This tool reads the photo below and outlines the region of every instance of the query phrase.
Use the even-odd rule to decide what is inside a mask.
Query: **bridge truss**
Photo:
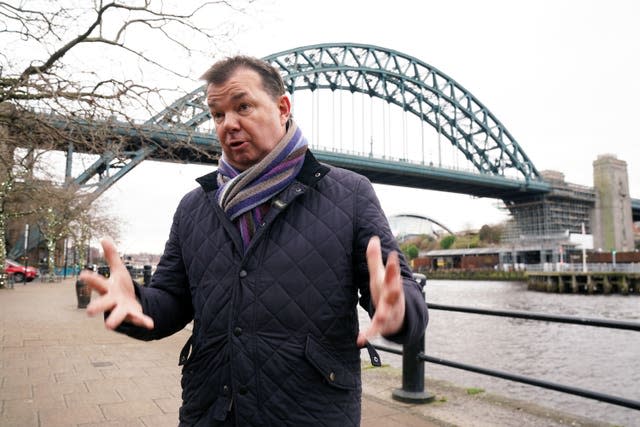
[[[280,70],[288,92],[293,95],[303,92],[346,92],[370,97],[395,106],[433,128],[473,166],[475,173],[471,174],[460,171],[449,171],[427,164],[414,164],[410,158],[399,161],[339,153],[316,153],[321,160],[358,171],[376,182],[456,192],[503,199],[519,224],[518,233],[542,233],[565,229],[566,223],[581,224],[576,218],[588,218],[586,205],[593,203],[590,196],[582,197],[575,203],[560,190],[546,182],[527,155],[507,129],[482,103],[460,84],[434,67],[416,58],[393,50],[365,44],[339,43],[299,47],[270,55],[263,58]],[[214,156],[220,153],[220,146],[213,131],[205,99],[205,87],[200,87],[176,101],[143,125],[145,138],[140,138],[141,144],[124,154],[105,153],[75,180],[79,184],[87,184],[91,178],[99,174],[101,178],[92,191],[96,197],[145,159],[162,159],[162,151],[174,140],[187,140],[200,150],[206,146]],[[185,150],[181,161],[212,161]],[[137,130],[125,127],[115,129],[122,135],[130,133],[133,138]],[[573,212],[565,221],[561,212],[567,209]]]
[[[341,44],[323,44],[297,48],[270,55],[264,58],[281,71],[288,93],[293,94],[306,90],[314,92],[318,90],[342,91],[364,94],[396,106],[434,128],[456,148],[479,174],[523,180],[525,182],[542,181],[539,173],[529,158],[506,128],[483,104],[461,85],[444,73],[416,58],[393,50],[370,45],[345,43]],[[196,129],[208,122],[210,118],[205,101],[205,89],[201,87],[179,99],[148,122],[166,126],[176,126]]]

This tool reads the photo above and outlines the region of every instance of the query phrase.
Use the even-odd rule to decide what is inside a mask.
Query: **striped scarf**
[[[218,180],[219,188],[216,194],[217,201],[226,214],[239,228],[242,238],[245,252],[255,232],[257,225],[261,223],[268,206],[266,203],[294,180],[302,166],[307,148],[307,141],[292,119],[288,124],[288,130],[271,152],[259,162],[241,173],[225,161],[224,155],[219,161],[218,174]]]

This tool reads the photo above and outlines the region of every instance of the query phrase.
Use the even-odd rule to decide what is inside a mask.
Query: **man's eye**
[[[238,110],[242,112],[243,111],[248,111],[250,109],[250,105],[248,104],[240,104],[238,108]]]
[[[213,113],[212,115],[214,122],[219,123],[223,120],[224,116],[224,114],[220,113]]]

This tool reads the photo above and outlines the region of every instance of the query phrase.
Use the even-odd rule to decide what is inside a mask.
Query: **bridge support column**
[[[622,275],[619,280],[619,292],[623,295],[628,295],[629,293],[629,280],[628,280],[626,275]]]
[[[611,294],[612,288],[611,280],[607,274],[604,274],[603,277],[603,293],[609,295],[607,294]]]
[[[66,156],[65,180],[65,184],[66,183],[70,182],[73,178],[72,170],[73,156],[74,150],[73,143],[69,142],[67,151]]]
[[[548,292],[557,292],[557,281],[555,280],[553,280],[553,276],[552,275],[548,275],[547,277],[546,290]]]
[[[561,293],[565,293],[565,285],[564,280],[562,274],[559,274],[558,279],[558,292]]]
[[[588,274],[587,277],[587,293],[589,294],[593,294],[595,291],[595,284],[593,276],[590,274]]]

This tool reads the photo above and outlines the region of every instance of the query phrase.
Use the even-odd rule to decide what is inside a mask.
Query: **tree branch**
[[[102,21],[103,14],[109,9],[118,5],[115,3],[109,3],[98,10],[95,20],[90,24],[86,31],[75,38],[56,51],[41,65],[36,66],[32,65],[28,67],[21,73],[20,78],[21,81],[26,81],[28,77],[34,74],[42,74],[47,73],[50,68],[69,51],[78,44],[87,38]]]

